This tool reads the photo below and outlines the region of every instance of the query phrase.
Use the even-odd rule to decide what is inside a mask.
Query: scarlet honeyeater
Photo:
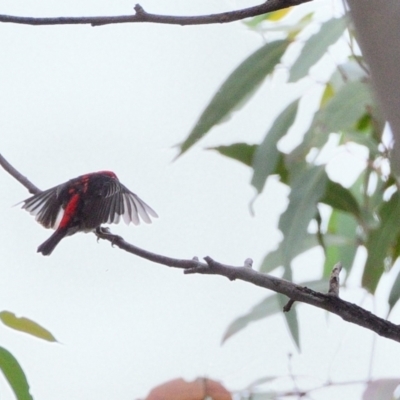
[[[99,228],[102,223],[118,223],[121,216],[127,224],[131,222],[137,226],[140,222],[139,216],[145,223],[151,223],[150,216],[158,217],[156,212],[135,194],[120,183],[116,175],[110,171],[101,171],[80,176],[67,182],[37,194],[25,200],[22,208],[35,215],[37,221],[47,228],[56,228],[55,232],[43,243],[36,250],[44,255],[49,255],[63,238],[80,231],[89,232]]]

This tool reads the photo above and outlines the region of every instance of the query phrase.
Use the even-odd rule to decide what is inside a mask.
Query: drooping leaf
[[[379,214],[380,223],[379,227],[371,232],[370,233],[367,240],[366,247],[368,255],[362,279],[362,285],[372,293],[374,293],[385,268],[385,261],[392,256],[393,247],[400,232],[400,225],[398,221],[398,217],[400,214],[400,196],[397,191],[388,202],[384,202],[378,212]]]
[[[237,143],[232,145],[224,146],[211,147],[207,150],[215,150],[226,157],[231,158],[240,162],[248,166],[252,166],[255,151],[258,145],[250,145],[246,143]],[[279,151],[278,160],[275,167],[275,171],[271,175],[279,175],[281,182],[287,184],[288,180],[289,173],[286,167],[285,162],[285,155]]]
[[[309,25],[312,20],[314,13],[313,12],[308,14],[307,14],[301,18],[301,20],[297,23],[289,25],[291,26],[286,27],[285,31],[288,33],[288,39],[294,41],[299,34],[299,33],[303,31],[303,29]]]
[[[328,178],[325,171],[324,166],[314,166],[297,172],[291,186],[291,191],[289,197],[289,204],[285,212],[280,216],[279,227],[284,237],[280,245],[283,257],[283,265],[285,268],[289,267],[292,260],[299,252],[303,247],[302,240],[306,237],[308,225],[316,213],[316,209],[317,204],[324,195]]]
[[[359,204],[351,192],[340,184],[332,181],[329,179],[327,183],[325,192],[324,196],[320,200],[320,202],[328,205],[335,209],[351,213],[357,218],[360,218],[361,213]]]
[[[296,117],[299,103],[299,98],[287,106],[279,115],[266,135],[262,143],[257,148],[254,155],[253,164],[254,173],[251,183],[257,189],[258,193],[261,193],[264,187],[267,177],[275,172],[279,159],[280,153],[277,147],[277,143],[287,132],[292,125]]]
[[[312,125],[317,126],[319,125],[321,130],[327,134],[333,132],[338,132],[344,129],[354,126],[366,112],[368,107],[374,104],[371,90],[369,85],[363,82],[355,81],[345,85],[327,102],[326,106],[317,113],[315,123]]]
[[[231,145],[225,146],[221,146],[208,148],[208,150],[216,150],[221,154],[227,157],[234,159],[243,163],[248,166],[252,166],[254,154],[258,145],[250,145],[246,143],[236,143]]]
[[[290,334],[298,350],[300,351],[300,340],[299,325],[297,315],[297,311],[296,307],[292,307],[290,311],[288,312],[284,312],[283,314],[285,318]],[[288,303],[289,299],[285,296],[281,294],[278,294],[278,300],[280,304],[281,308],[282,308]]]
[[[267,17],[267,14],[261,14],[263,15],[258,15],[254,17],[244,20],[243,22],[247,27],[251,28],[255,28],[257,27],[265,21],[266,21]]]
[[[277,294],[274,294],[261,301],[260,303],[256,305],[246,314],[234,320],[228,327],[224,334],[222,340],[222,344],[228,339],[244,328],[250,323],[261,319],[277,313],[277,312],[281,311],[280,305],[278,301]]]
[[[389,296],[388,300],[389,306],[389,311],[393,310],[392,309],[398,301],[400,297],[400,272],[399,272],[394,282],[391,290]]]
[[[25,373],[16,359],[9,351],[2,347],[0,347],[0,368],[5,377],[13,391],[15,395],[17,400],[33,400],[33,398],[29,391],[29,385]]]
[[[234,71],[230,75],[217,92],[200,117],[198,121],[186,139],[181,145],[181,154],[188,150],[192,145],[203,137],[212,127],[220,122],[230,114],[248,95],[252,94],[257,87],[274,69],[285,52],[290,41],[285,40],[280,40],[266,44],[249,57]]]
[[[40,325],[33,321],[27,318],[23,317],[16,317],[14,313],[7,311],[2,311],[0,314],[0,320],[7,326],[15,330],[26,333],[41,339],[52,342],[56,342],[55,337],[47,330]]]
[[[303,137],[303,141],[288,155],[287,159],[289,163],[295,164],[303,160],[312,148],[321,149],[326,143],[329,137],[329,133],[333,132],[337,133],[343,130],[351,130],[365,113],[374,103],[369,85],[362,82],[354,81],[356,82],[350,82],[340,88],[330,99],[323,108],[316,112],[310,127]]]
[[[337,210],[333,210],[328,223],[327,233],[325,235],[325,243],[326,249],[325,253],[324,276],[329,277],[332,271],[332,266],[339,262],[341,262],[344,269],[348,272],[350,272],[358,248],[357,235],[357,230],[358,224],[355,218],[351,215]]]
[[[279,10],[266,14],[266,19],[275,22],[280,20],[286,16],[293,8],[294,7],[287,7],[287,8]]]
[[[294,82],[306,76],[310,68],[319,61],[324,54],[326,54],[328,47],[336,42],[342,36],[344,31],[346,28],[346,20],[344,16],[340,18],[332,19],[322,24],[320,30],[309,38],[305,44],[300,54],[290,71],[289,82]]]
[[[278,247],[277,249],[267,254],[264,259],[262,263],[260,268],[260,272],[268,273],[280,266],[284,266],[284,258],[281,247]],[[319,245],[319,244],[315,235],[308,234],[302,238],[301,243],[301,248],[300,245],[297,249],[297,253],[292,256],[294,257]]]
[[[334,95],[335,92],[331,83],[329,82],[325,85],[325,89],[321,98],[320,103],[320,108],[323,108],[327,103]]]
[[[395,390],[400,383],[400,379],[378,379],[376,380],[367,382],[366,388],[363,394],[362,400],[393,400],[394,398],[393,394]]]
[[[248,324],[270,316],[282,311],[282,306],[279,302],[278,298],[278,294],[274,294],[269,296],[256,305],[246,314],[235,319],[227,328],[222,339],[222,343],[246,327]],[[300,284],[303,286],[319,292],[327,292],[328,288],[328,280],[324,279],[316,281],[308,281]]]
[[[343,132],[341,142],[340,144],[345,143],[351,142],[367,147],[370,152],[371,156],[377,156],[379,153],[379,144],[373,138],[371,134],[364,133],[360,131],[347,130],[346,132]]]
[[[394,282],[388,298],[389,308],[389,313],[392,309],[396,304],[400,298],[400,272],[399,272]],[[393,249],[393,264],[400,256],[400,234],[399,234],[396,239]]]

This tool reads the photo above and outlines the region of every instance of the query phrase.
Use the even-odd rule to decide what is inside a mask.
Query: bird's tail
[[[58,229],[43,243],[38,247],[37,252],[41,253],[44,255],[50,255],[54,249],[58,244],[67,234],[67,230],[63,229]]]

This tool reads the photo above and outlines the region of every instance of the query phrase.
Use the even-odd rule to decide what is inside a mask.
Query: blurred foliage
[[[220,122],[224,121],[237,107],[250,99],[262,83],[287,67],[286,86],[307,80],[309,87],[320,87],[316,107],[306,106],[309,99],[305,94],[288,104],[275,119],[260,144],[242,142],[214,147],[220,154],[243,163],[253,170],[251,182],[259,195],[267,189],[266,182],[272,175],[290,189],[288,208],[280,215],[279,228],[284,236],[278,248],[265,256],[260,268],[261,272],[269,272],[279,267],[283,269],[283,278],[290,279],[292,275],[293,259],[312,248],[322,247],[325,258],[320,277],[326,279],[335,263],[342,261],[348,278],[359,248],[367,249],[367,258],[363,267],[361,286],[373,295],[383,275],[392,268],[400,254],[400,224],[396,221],[400,211],[400,193],[390,167],[391,133],[385,131],[385,122],[372,95],[369,72],[353,36],[350,24],[346,17],[336,18],[320,23],[312,13],[298,18],[287,10],[276,15],[258,16],[245,22],[247,27],[261,33],[270,40],[236,68],[218,90],[181,146],[181,153],[186,151]],[[353,152],[355,157],[364,161],[364,167],[352,185],[334,181],[327,166],[331,160],[323,156],[333,145],[336,152]],[[224,336],[225,340],[255,320],[266,317],[281,310],[277,296],[273,295],[263,301],[231,324]],[[314,80],[312,71],[330,60],[334,71],[326,81]],[[280,139],[294,133],[302,137],[301,143],[290,151],[283,151],[279,143]],[[393,308],[400,298],[400,272],[388,297],[389,308]],[[347,49],[347,60],[335,63],[330,51],[331,45]],[[287,322],[293,338],[298,342],[296,321]],[[298,119],[311,121],[308,127],[295,123]],[[290,25],[285,22],[291,16]],[[279,93],[275,86],[274,93]]]
[[[12,390],[17,400],[33,400],[33,397],[30,392],[30,388],[25,374],[17,359],[6,349],[0,346],[0,369]],[[52,334],[43,327],[32,320],[24,317],[18,317],[13,313],[9,311],[0,311],[0,321],[10,328],[50,342],[56,342],[56,340]]]

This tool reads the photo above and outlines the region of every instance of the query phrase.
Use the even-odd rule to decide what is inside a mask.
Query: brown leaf
[[[219,382],[204,378],[198,378],[192,382],[188,382],[180,378],[179,379],[175,379],[160,385],[151,390],[151,391],[145,400],[204,400],[207,396],[212,398],[214,400],[232,400],[231,395]]]

